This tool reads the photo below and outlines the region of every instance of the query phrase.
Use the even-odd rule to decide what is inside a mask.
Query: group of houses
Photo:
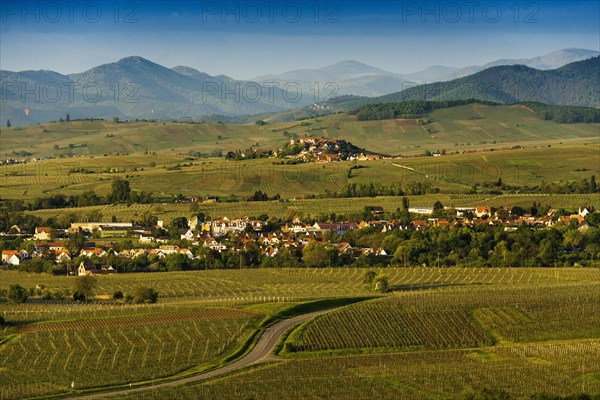
[[[293,138],[289,141],[291,146],[300,146],[304,148],[296,155],[287,157],[298,159],[306,162],[313,161],[320,163],[332,162],[348,160],[354,160],[363,161],[381,159],[379,155],[354,152],[348,150],[355,148],[349,143],[342,139],[328,138],[320,138],[309,136],[298,139]]]
[[[265,257],[274,257],[284,248],[291,250],[301,250],[309,244],[331,244],[341,253],[356,256],[372,254],[379,256],[388,256],[383,248],[354,248],[345,242],[330,243],[331,235],[326,238],[326,232],[336,233],[340,239],[349,230],[373,227],[385,232],[393,230],[422,230],[436,228],[472,227],[483,224],[503,227],[507,231],[514,230],[523,224],[533,228],[547,228],[559,223],[576,224],[579,230],[584,231],[590,228],[585,219],[586,215],[595,211],[592,207],[580,208],[576,214],[558,216],[556,210],[551,209],[545,215],[537,216],[529,214],[513,215],[509,209],[503,208],[494,211],[486,206],[451,209],[457,218],[447,219],[437,217],[432,207],[413,207],[408,210],[416,218],[409,222],[382,219],[367,221],[321,222],[305,223],[297,217],[286,223],[274,232],[265,232],[265,221],[244,218],[232,219],[222,217],[202,222],[196,215],[188,219],[188,228],[179,238],[188,242],[188,247],[174,246],[171,238],[156,238],[152,235],[153,227],[137,227],[130,223],[74,223],[66,230],[54,230],[48,227],[36,227],[32,240],[35,245],[19,250],[2,250],[2,264],[18,265],[24,261],[39,257],[54,260],[58,263],[68,262],[80,256],[79,274],[114,272],[109,265],[98,267],[98,263],[88,263],[83,261],[101,259],[109,253],[119,257],[134,258],[141,256],[163,258],[177,253],[191,259],[200,252],[193,249],[204,248],[215,252],[242,251],[253,243]],[[82,249],[76,254],[71,254],[64,241],[54,241],[57,234],[68,234],[75,232],[101,232],[101,237],[138,237],[140,247],[117,252],[111,249],[96,246],[94,242],[85,242]],[[383,213],[383,207],[374,207],[374,216]],[[160,221],[158,227],[164,228]]]
[[[505,230],[514,230],[519,226],[524,225],[535,228],[542,228],[551,227],[559,223],[568,224],[574,223],[582,230],[586,230],[589,226],[584,218],[590,213],[595,211],[594,207],[580,207],[577,213],[566,215],[557,215],[557,209],[551,209],[544,215],[534,215],[527,213],[520,215],[514,215],[509,208],[501,208],[492,212],[491,208],[486,206],[478,206],[476,207],[462,207],[452,208],[457,218],[450,221],[438,218],[428,218],[425,220],[412,220],[413,225],[417,224],[421,227],[438,226],[456,227],[457,226],[473,226],[484,224],[499,226],[504,226]],[[409,208],[410,214],[430,215],[434,214],[434,208],[421,207],[419,208]],[[445,207],[445,211],[451,208]]]

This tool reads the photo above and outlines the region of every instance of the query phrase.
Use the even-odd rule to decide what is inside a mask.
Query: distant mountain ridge
[[[512,102],[516,99],[554,104],[598,106],[597,66],[594,60],[587,71],[582,70],[584,64],[578,65],[571,64],[554,70],[543,71],[529,67],[500,67],[494,66],[466,77],[434,84],[415,86],[416,79],[429,80],[441,75],[462,74],[466,70],[440,66],[433,66],[419,73],[404,75],[393,73],[352,60],[345,61],[315,69],[300,69],[280,74],[265,75],[249,81],[239,80],[223,75],[213,76],[187,66],[168,68],[138,56],[130,56],[113,63],[104,64],[80,73],[65,75],[49,70],[15,72],[0,70],[0,120],[3,126],[9,118],[14,126],[59,120],[69,114],[72,119],[83,118],[164,119],[221,120],[231,119],[251,120],[253,115],[268,119],[270,114],[299,115],[296,111],[314,103],[336,104],[337,109],[378,101],[397,101],[402,98],[435,100],[464,99],[468,95],[491,101]],[[522,61],[542,67],[561,64],[569,59],[586,58],[597,52],[589,50],[567,49],[526,60],[499,60],[487,65],[516,61]],[[480,93],[482,89],[475,87],[470,94],[466,90],[467,84],[499,87],[496,94]],[[272,88],[273,82],[293,84],[291,88],[283,90],[284,85]],[[514,94],[518,84],[522,89],[519,97]],[[316,107],[310,113],[318,113],[324,110]],[[298,87],[302,90],[300,96],[294,96]],[[424,90],[434,91],[423,95]]]
[[[246,82],[234,80],[224,75],[212,76],[189,67],[167,68],[141,57],[134,56],[124,58],[114,63],[104,64],[81,73],[65,75],[50,71],[26,71],[20,72],[0,71],[3,120],[10,119],[12,124],[19,125],[57,120],[69,113],[71,118],[107,118],[116,117],[130,119],[167,119],[186,118],[195,119],[212,115],[236,116],[285,111],[311,103],[313,98],[301,98],[296,103],[288,101],[282,90],[277,88],[271,89],[252,85],[245,88]],[[24,94],[23,87],[27,90],[35,90],[37,94]],[[31,111],[28,116],[24,114],[25,107]],[[59,95],[51,94],[54,89]]]
[[[557,51],[544,55],[526,59],[502,59],[490,62],[480,66],[469,66],[460,68],[441,66],[434,66],[412,74],[404,75],[404,77],[412,79],[416,82],[427,83],[447,81],[471,75],[484,70],[495,66],[518,65],[524,65],[535,69],[544,70],[552,70],[574,62],[581,61],[600,55],[598,51],[583,49],[570,48]]]
[[[435,101],[475,99],[510,104],[520,102],[535,102],[553,105],[564,105],[600,108],[600,56],[585,60],[569,64],[557,69],[544,71],[521,65],[492,67],[469,76],[446,82],[440,82],[415,86],[399,92],[383,96],[370,98],[351,98],[346,101],[338,101],[334,98],[329,104],[336,109],[348,111],[362,105],[369,104],[398,102],[414,100],[426,100]]]
[[[377,96],[401,90],[407,87],[410,80],[401,75],[364,64],[354,60],[348,60],[315,69],[300,69],[278,74],[262,75],[251,80],[263,83],[269,82],[296,83],[302,87],[303,91],[311,93],[315,91],[315,86],[319,87],[319,97],[316,101],[335,96],[344,95]]]

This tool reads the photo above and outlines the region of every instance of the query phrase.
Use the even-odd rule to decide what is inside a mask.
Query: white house
[[[2,253],[2,261],[8,264],[15,265],[19,265],[21,260],[20,257],[20,252],[15,250],[3,250]]]
[[[56,257],[56,262],[59,263],[65,261],[70,261],[71,259],[69,250],[65,250],[67,249],[63,250],[57,250],[55,251]]]
[[[186,255],[188,259],[193,259],[193,254],[189,249],[185,248],[181,248],[177,250],[177,253],[180,254]]]
[[[208,248],[212,250],[215,250],[220,252],[226,250],[227,248],[226,246],[218,242],[213,238],[207,238],[204,242],[203,246]]]
[[[194,235],[191,229],[188,229],[186,233],[183,235],[179,235],[181,236],[181,240],[192,240],[194,237]]]
[[[433,208],[421,207],[413,207],[408,209],[409,213],[429,215],[433,213]]]
[[[95,248],[91,249],[82,249],[80,253],[80,256],[84,256],[89,257],[94,256],[94,255],[98,257],[102,257],[107,253],[101,248]]]
[[[52,235],[52,229],[49,227],[36,227],[35,230],[34,238],[37,240],[50,240]]]
[[[139,239],[139,243],[151,243],[155,241],[155,238],[151,235],[140,234]]]
[[[247,228],[247,224],[251,222],[246,219],[241,219],[229,220],[226,216],[221,219],[211,221],[211,232],[213,236],[223,236],[231,232],[242,232]]]
[[[77,271],[77,275],[80,276],[93,275],[93,274],[98,272],[98,270],[96,266],[93,262],[89,261],[82,261],[79,266]]]
[[[484,216],[485,215],[490,216],[492,215],[491,210],[489,207],[485,206],[477,206],[475,210],[475,214],[477,218],[480,218]]]

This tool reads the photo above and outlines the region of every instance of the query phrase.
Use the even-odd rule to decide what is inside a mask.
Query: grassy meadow
[[[536,186],[551,182],[588,180],[592,175],[599,176],[600,124],[561,124],[541,120],[530,110],[522,106],[486,106],[472,105],[436,110],[429,117],[431,134],[409,120],[357,121],[353,115],[339,114],[303,121],[262,125],[199,124],[135,122],[77,121],[4,129],[0,133],[2,156],[11,156],[12,152],[27,151],[36,156],[74,156],[0,167],[0,189],[3,199],[27,200],[57,194],[80,194],[91,189],[103,196],[110,192],[112,181],[117,177],[128,179],[133,190],[151,192],[156,199],[167,201],[177,194],[196,196],[210,195],[247,197],[260,190],[271,196],[279,193],[284,200],[339,191],[350,183],[406,186],[421,182],[439,190],[439,194],[411,198],[411,205],[430,206],[438,199],[446,206],[472,206],[483,202],[491,206],[530,206],[533,201],[556,207],[577,208],[583,204],[599,206],[597,195],[465,195],[475,186],[491,185],[501,178],[503,184],[515,187]],[[222,158],[186,158],[188,151],[205,153],[242,149],[258,143],[259,147],[274,148],[283,145],[292,134],[307,134],[343,138],[369,150],[411,156],[399,159],[319,164],[277,165],[277,159],[227,161]],[[289,203],[224,203],[201,205],[211,215],[245,216],[249,207],[257,214],[264,212],[280,216],[293,215],[313,215],[320,211],[337,213],[362,210],[365,205],[382,205],[389,211],[399,207],[399,198],[377,198],[373,199],[338,199],[293,201]],[[142,210],[150,210],[165,220],[188,212],[186,205],[164,204],[163,205],[101,206],[103,215],[129,220]],[[88,209],[40,210],[40,216],[59,216],[68,213],[84,214]],[[434,157],[418,156],[427,149],[463,153]],[[525,148],[515,150],[499,150],[517,144]],[[498,150],[472,153],[468,150],[491,148]]]

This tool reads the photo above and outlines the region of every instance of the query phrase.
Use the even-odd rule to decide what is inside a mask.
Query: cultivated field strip
[[[292,341],[295,351],[316,351],[325,350],[381,348],[398,349],[470,347],[477,347],[493,344],[492,338],[465,313],[460,311],[408,312],[401,309],[397,303],[385,302],[352,307],[336,311],[320,317],[309,323],[298,339]]]
[[[223,320],[241,318],[247,318],[255,316],[256,314],[239,310],[225,309],[210,309],[199,311],[173,312],[166,314],[153,314],[140,316],[122,317],[113,317],[98,319],[89,319],[77,321],[61,322],[51,322],[29,325],[19,330],[19,333],[56,332],[76,330],[86,330],[134,327],[153,325],[174,324],[185,322],[196,321]]]
[[[565,396],[576,392],[599,393],[600,381],[596,378],[600,372],[600,359],[596,356],[600,350],[600,340],[538,345],[516,345],[477,349],[461,349],[358,355],[294,360],[253,370],[202,384],[146,392],[124,397],[128,399],[161,399],[165,398],[214,400],[259,398],[266,400],[274,400],[296,398],[315,400],[324,398],[337,400],[358,399],[370,400],[374,398],[390,400],[457,399],[470,389],[503,388],[518,399],[525,399],[534,393],[553,393]]]
[[[361,296],[372,294],[362,281],[366,270],[357,268],[314,268],[282,269],[272,269],[212,270],[169,273],[169,279],[164,279],[164,273],[118,274],[98,277],[97,295],[111,296],[116,289],[130,294],[137,286],[150,286],[159,292],[162,305],[170,302],[179,303],[189,301],[228,302],[249,301],[256,302],[293,301],[309,298],[347,296]],[[472,290],[482,286],[514,286],[523,288],[542,285],[577,285],[582,282],[600,283],[600,270],[592,268],[442,268],[429,267],[425,268],[394,268],[374,269],[379,273],[387,274],[391,288],[403,293],[421,290],[467,287]],[[2,271],[4,279],[0,283],[0,288],[8,288],[9,283],[18,283],[25,287],[40,285],[52,290],[72,290],[73,277],[21,273],[14,271]],[[36,309],[35,303],[24,307]]]
[[[288,339],[289,349],[292,353],[337,350],[358,351],[381,348],[404,350],[415,348],[481,347],[498,342],[525,342],[600,338],[600,284],[567,285],[563,286],[537,288],[513,286],[496,286],[444,287],[437,290],[424,290],[400,292],[394,296],[374,301],[358,303],[316,318],[297,330]]]
[[[45,329],[55,324],[43,324],[26,334],[22,333],[0,346],[0,399],[15,399],[54,394],[68,391],[72,384],[79,389],[153,379],[172,375],[192,367],[208,365],[239,344],[253,329],[258,317],[256,314],[234,310],[208,310],[195,319],[190,318],[193,314],[188,313],[183,320],[171,314],[56,323],[58,327],[69,329]]]

